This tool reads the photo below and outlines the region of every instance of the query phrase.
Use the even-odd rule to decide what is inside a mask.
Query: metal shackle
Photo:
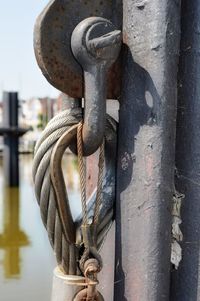
[[[83,150],[85,157],[95,152],[102,143],[105,130],[106,116],[106,94],[107,86],[106,77],[108,69],[116,60],[120,52],[122,36],[121,31],[116,29],[114,25],[109,21],[103,18],[97,17],[90,17],[79,23],[72,33],[71,42],[72,51],[76,59],[83,69],[84,73],[84,97],[85,101],[84,110],[84,120],[82,136],[83,138]]]

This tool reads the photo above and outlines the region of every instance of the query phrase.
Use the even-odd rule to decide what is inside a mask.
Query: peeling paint
[[[171,254],[171,262],[175,267],[177,270],[182,259],[182,249],[179,243],[180,242],[183,240],[183,236],[180,226],[182,222],[181,215],[181,210],[182,200],[184,199],[184,195],[176,191],[175,192],[173,196],[172,218],[172,235]]]
[[[130,162],[135,162],[136,160],[136,158],[135,153],[130,153],[130,154],[127,152],[125,152],[123,157],[121,159],[121,164],[122,170],[125,170],[123,171],[127,170],[130,164]]]
[[[182,259],[182,249],[179,243],[175,240],[173,240],[171,247],[171,262],[175,267],[176,271],[177,270]]]

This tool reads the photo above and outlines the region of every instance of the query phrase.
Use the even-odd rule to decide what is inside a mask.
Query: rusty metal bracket
[[[37,19],[34,32],[34,48],[37,61],[40,68],[45,77],[53,86],[72,97],[79,98],[83,97],[83,74],[80,66],[74,58],[71,49],[71,35],[75,27],[83,20],[89,17],[94,16],[103,17],[112,21],[115,26],[120,29],[122,20],[121,0],[96,0],[98,1],[90,0],[51,0],[47,6],[44,9]],[[108,86],[107,93],[107,98],[116,99],[120,96],[120,84],[121,80],[120,71],[120,60],[118,60],[109,70],[107,77]]]

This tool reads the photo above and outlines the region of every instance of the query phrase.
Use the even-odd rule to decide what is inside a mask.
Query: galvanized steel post
[[[179,65],[178,106],[176,149],[176,164],[177,170],[176,185],[176,189],[185,195],[182,205],[181,213],[183,222],[181,228],[183,233],[182,254],[182,261],[178,270],[172,273],[172,287],[171,300],[178,301],[195,301],[200,299],[200,279],[199,275],[200,271],[199,267],[200,245],[200,202],[199,198],[200,192],[200,104],[200,58],[199,54],[200,36],[200,2],[196,0],[184,0],[182,3],[182,28],[180,61]]]
[[[117,192],[117,198],[116,219],[117,223],[116,240],[116,256],[115,301],[154,301],[169,300],[170,260],[171,225],[171,204],[173,191],[174,169],[175,130],[176,110],[177,67],[179,50],[179,32],[180,1],[156,0],[139,1],[135,0],[123,0],[123,40],[124,44],[123,55],[124,62],[122,95],[120,107],[119,122]]]

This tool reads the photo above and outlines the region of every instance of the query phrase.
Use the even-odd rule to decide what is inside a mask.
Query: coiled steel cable
[[[70,127],[79,123],[82,119],[82,108],[74,108],[72,109],[66,110],[54,117],[48,124],[41,137],[38,141],[35,148],[33,167],[33,178],[34,180],[36,197],[40,208],[42,220],[47,230],[50,242],[54,250],[56,257],[58,263],[66,274],[79,274],[79,269],[77,269],[78,252],[79,250],[77,246],[68,242],[63,232],[63,228],[57,208],[55,199],[56,197],[54,189],[52,184],[50,172],[50,162],[53,149],[56,143],[59,139]],[[105,189],[104,194],[108,199],[107,204],[106,202],[104,208],[101,208],[100,219],[98,230],[98,248],[102,243],[103,239],[112,219],[113,214],[112,203],[114,187],[114,177],[112,175],[108,177],[108,183],[103,186],[111,185]],[[107,117],[107,140],[110,144],[113,140],[114,145],[113,150],[116,146],[116,137],[113,138],[113,134],[116,132],[116,123],[112,118]],[[82,217],[82,215],[76,223],[80,224]],[[113,157],[113,153],[109,156]]]

